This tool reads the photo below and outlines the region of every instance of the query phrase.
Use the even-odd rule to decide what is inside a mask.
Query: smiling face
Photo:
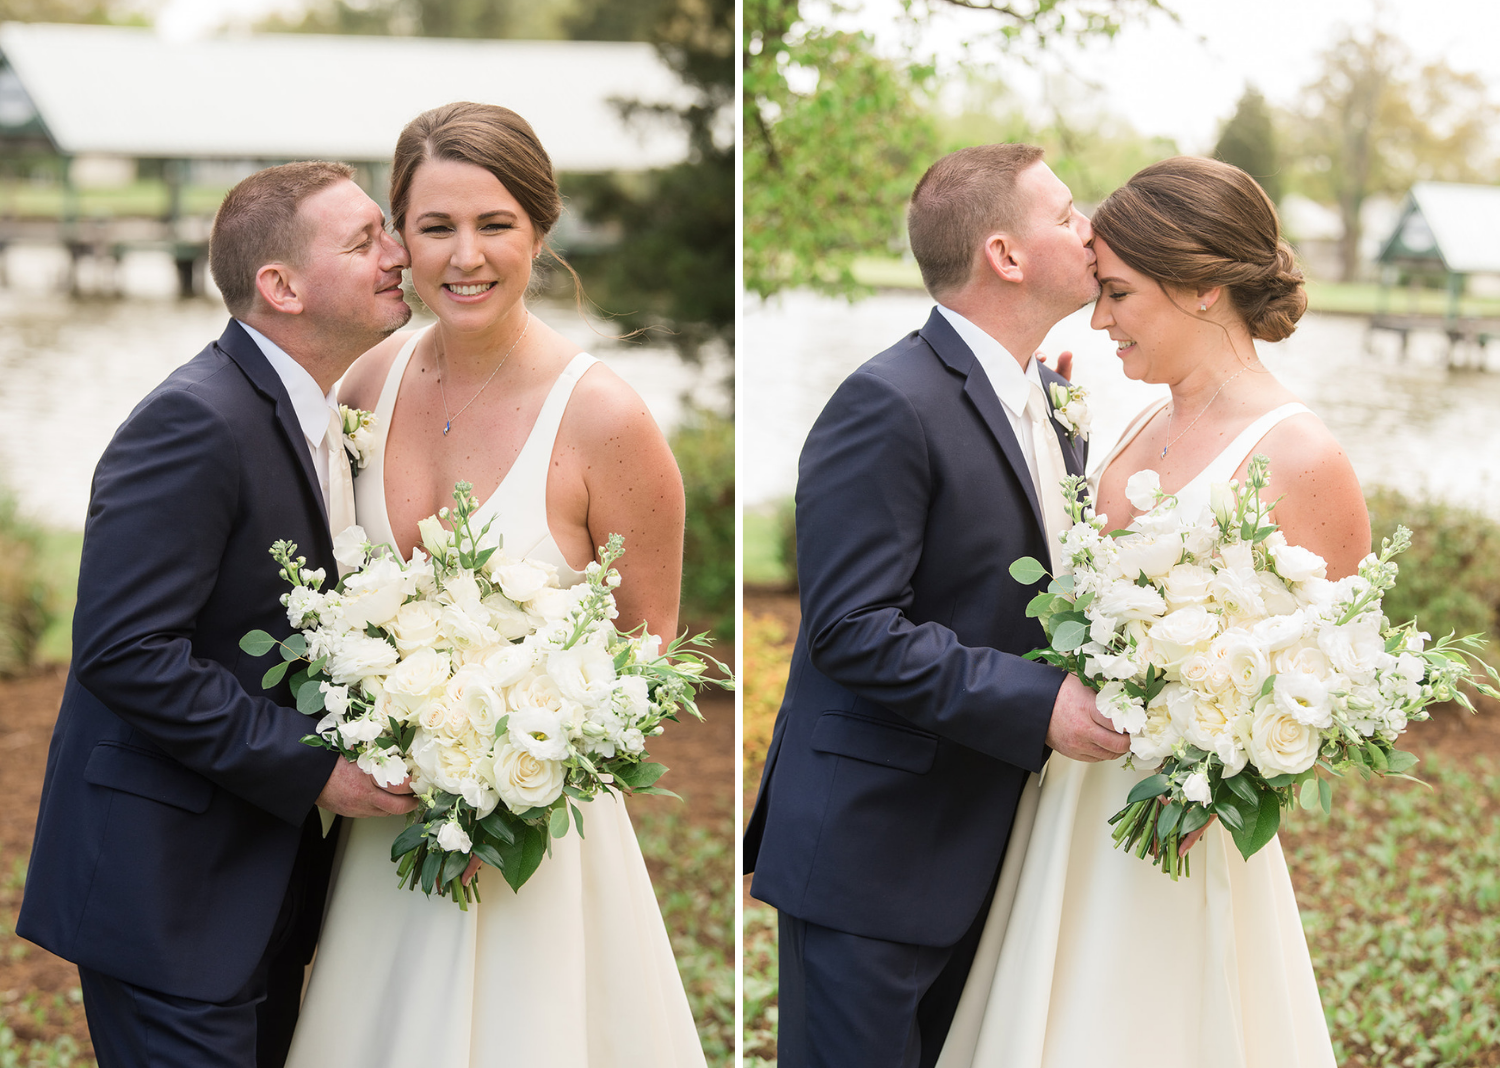
[[[1088,219],[1077,210],[1068,187],[1041,161],[1030,165],[1016,177],[1016,190],[1025,205],[1025,225],[1018,237],[1018,256],[1022,257],[1026,280],[1033,293],[1068,313],[1094,300],[1100,292],[1094,273],[1095,254],[1089,245],[1092,235]]]
[[[412,314],[401,293],[401,273],[408,260],[404,249],[385,231],[383,211],[353,181],[340,180],[307,197],[298,208],[299,219],[309,234],[304,250],[291,269],[299,283],[296,288],[304,306],[303,314],[312,317],[321,331],[346,334],[368,347],[403,326]]]
[[[1124,373],[1129,378],[1152,383],[1172,383],[1178,381],[1186,370],[1185,361],[1201,339],[1203,324],[1195,315],[1194,294],[1185,290],[1171,290],[1126,265],[1100,236],[1093,241],[1101,290],[1090,322],[1093,329],[1104,330],[1117,343]]]
[[[520,305],[530,280],[532,260],[543,244],[524,208],[491,172],[470,163],[447,160],[430,160],[420,165],[413,176],[402,236],[411,257],[413,284],[424,302],[444,323],[459,329],[478,329],[494,324]]]

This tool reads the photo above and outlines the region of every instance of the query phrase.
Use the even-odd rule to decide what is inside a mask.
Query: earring
[[[1200,304],[1200,312],[1207,312],[1207,304]]]

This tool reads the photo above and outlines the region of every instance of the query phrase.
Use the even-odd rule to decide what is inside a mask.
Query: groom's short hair
[[[1042,158],[1043,149],[1027,144],[1004,143],[967,147],[949,154],[932,165],[917,183],[907,210],[907,226],[910,245],[929,294],[937,298],[967,283],[979,245],[989,234],[1016,228],[1026,207],[1016,192],[1017,174]]]
[[[299,265],[313,231],[297,212],[303,200],[340,180],[352,180],[355,171],[343,162],[302,161],[267,168],[245,178],[229,191],[215,216],[209,243],[210,271],[229,312],[241,318],[254,307],[256,273],[267,263],[282,262]]]

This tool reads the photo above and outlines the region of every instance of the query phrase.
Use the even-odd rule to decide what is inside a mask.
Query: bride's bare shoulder
[[[349,369],[339,383],[338,396],[341,404],[370,411],[374,410],[392,363],[404,345],[414,335],[415,331],[403,331],[390,336],[360,356]]]
[[[1362,489],[1349,458],[1327,427],[1312,413],[1302,413],[1282,421],[1268,433],[1254,451],[1266,455],[1270,462],[1270,482],[1265,496],[1278,501],[1272,515],[1289,541],[1317,552],[1327,561],[1329,579],[1353,573],[1370,548],[1370,526]]]

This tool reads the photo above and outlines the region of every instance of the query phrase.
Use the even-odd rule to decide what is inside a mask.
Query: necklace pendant
[[[1161,458],[1165,458],[1168,450],[1169,446],[1163,448],[1161,452]]]
[[[446,437],[451,429],[451,420],[445,422],[445,426],[442,434]]]

